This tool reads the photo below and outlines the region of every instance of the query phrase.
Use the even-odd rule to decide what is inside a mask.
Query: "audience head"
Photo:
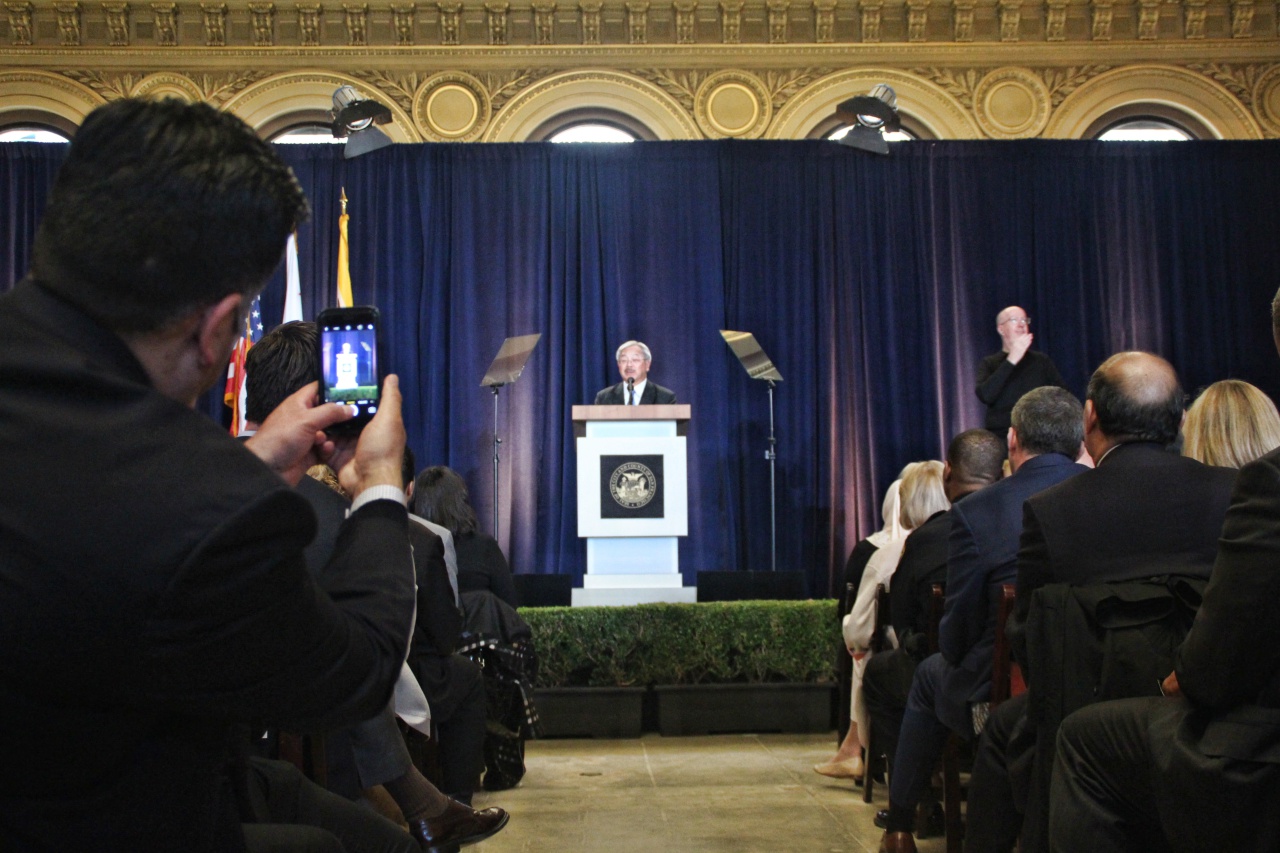
[[[953,501],[964,495],[982,488],[1000,479],[1002,475],[1006,446],[991,432],[984,429],[971,429],[954,436],[948,447],[944,475],[947,500]]]
[[[312,466],[306,470],[306,474],[313,479],[325,485],[338,494],[349,500],[350,496],[342,486],[336,473],[328,465],[322,464]]]
[[[1078,457],[1084,439],[1083,420],[1083,409],[1078,399],[1065,389],[1053,386],[1045,386],[1032,390],[1021,397],[1012,410],[1009,443],[1011,460],[1015,466],[1028,459],[1039,455],[1055,453],[1074,459]]]
[[[478,521],[475,513],[468,501],[468,492],[465,482],[456,472],[445,466],[434,466],[423,470],[417,476],[414,487],[414,513],[450,530],[455,537],[475,532],[478,528]]]
[[[1184,395],[1174,368],[1161,357],[1146,352],[1122,352],[1110,357],[1097,368],[1089,382],[1085,407],[1086,444],[1095,462],[1113,445],[1132,441],[1151,441],[1166,445],[1176,439],[1182,418]]]
[[[902,526],[907,530],[913,530],[929,519],[932,515],[950,508],[943,484],[943,462],[934,460],[915,463],[904,470],[901,487],[901,509],[900,514]]]
[[[305,197],[291,171],[256,133],[239,119],[205,104],[177,100],[120,99],[94,110],[78,129],[55,183],[33,245],[32,276],[119,335],[151,333],[193,312],[214,305],[233,293],[246,297],[259,291],[281,259],[287,237],[307,212]]]
[[[260,424],[288,397],[306,385],[320,378],[317,355],[318,337],[317,326],[312,322],[295,321],[281,325],[264,336],[251,347],[245,359],[245,421]]]
[[[1279,289],[1273,299],[1272,307],[1273,339],[1276,345],[1278,353],[1280,350],[1280,291]]]
[[[892,482],[886,491],[882,505],[883,527],[866,538],[878,548],[884,547],[888,543],[905,535],[901,520],[901,474],[898,479]]]
[[[409,497],[413,497],[415,489],[415,484],[414,473],[416,470],[416,457],[406,443],[402,457],[402,485]],[[415,513],[425,518],[426,516],[419,513]]]
[[[1184,455],[1210,465],[1238,468],[1280,446],[1280,414],[1271,399],[1254,385],[1238,380],[1223,380],[1210,385],[1195,401],[1188,410],[1182,426]]]

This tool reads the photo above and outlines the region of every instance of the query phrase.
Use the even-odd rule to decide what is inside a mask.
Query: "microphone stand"
[[[776,450],[777,442],[775,434],[774,413],[774,395],[775,381],[767,379],[770,421],[770,429],[768,439],[768,447],[765,454],[770,466],[770,504],[771,526],[771,571],[777,572],[776,493],[776,464],[777,454]]]
[[[492,388],[494,408],[493,455],[493,534],[496,541],[499,537],[499,476],[500,446],[502,442],[498,434],[499,422],[499,395],[502,384],[496,384]]]

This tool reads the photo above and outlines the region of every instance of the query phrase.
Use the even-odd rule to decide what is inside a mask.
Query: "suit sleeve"
[[[453,592],[445,559],[443,540],[423,526],[413,523],[411,538],[413,545],[413,559],[417,577],[418,615],[413,644],[415,653],[434,654],[440,656],[449,656],[456,650],[463,623],[461,613],[454,603]]]
[[[1051,580],[1052,576],[1047,543],[1032,501],[1027,501],[1023,508],[1023,525],[1017,562],[1017,577],[1015,605],[1008,621],[1006,631],[1015,660],[1022,665],[1025,673],[1028,669],[1025,634],[1032,594]]]
[[[606,405],[609,392],[612,390],[611,387],[600,390],[594,398],[594,405]]]
[[[328,594],[316,587],[304,564],[303,549],[314,532],[314,517],[302,497],[284,488],[263,496],[214,530],[187,559],[159,598],[145,627],[148,659],[133,689],[162,703],[204,716],[228,716],[299,728],[326,728],[367,719],[387,703],[404,658],[413,611],[413,575],[404,508],[391,501],[373,501],[344,521],[327,568]]]
[[[1187,639],[1175,656],[1175,669],[1181,689],[1194,704],[1218,711],[1256,701],[1280,671],[1280,621],[1274,612],[1280,597],[1280,465],[1272,455],[1241,468],[1223,528],[1218,554],[1203,601]]]
[[[958,666],[970,648],[981,639],[987,613],[985,572],[973,532],[961,508],[957,505],[952,512],[952,525],[948,541],[948,555],[946,597],[943,616],[939,628],[939,644],[941,652],[949,663]]]

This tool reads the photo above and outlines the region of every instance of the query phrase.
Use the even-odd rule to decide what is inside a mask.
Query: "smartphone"
[[[321,399],[323,403],[336,402],[356,407],[358,413],[354,418],[335,425],[328,430],[333,435],[347,435],[359,432],[377,412],[382,380],[379,363],[380,323],[379,312],[372,305],[347,308],[333,308],[322,311],[317,318],[319,337],[318,353],[321,381]]]

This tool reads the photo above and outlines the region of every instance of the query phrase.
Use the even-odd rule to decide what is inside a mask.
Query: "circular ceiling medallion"
[[[1001,139],[1027,138],[1037,136],[1047,124],[1050,111],[1050,94],[1044,82],[1029,69],[1006,67],[990,72],[979,82],[974,95],[974,110],[979,125],[990,137]]]
[[[1254,98],[1259,118],[1268,131],[1274,134],[1280,135],[1280,66],[1273,66],[1258,78],[1254,88]]]
[[[415,122],[425,138],[437,141],[474,141],[482,134],[490,119],[491,105],[483,84],[471,75],[460,72],[449,72],[435,75],[424,82],[415,95],[413,113]]]
[[[770,96],[763,83],[753,75],[737,71],[722,71],[708,77],[698,89],[695,99],[695,118],[700,128],[708,137],[757,138],[763,134],[771,118],[772,108]]]

